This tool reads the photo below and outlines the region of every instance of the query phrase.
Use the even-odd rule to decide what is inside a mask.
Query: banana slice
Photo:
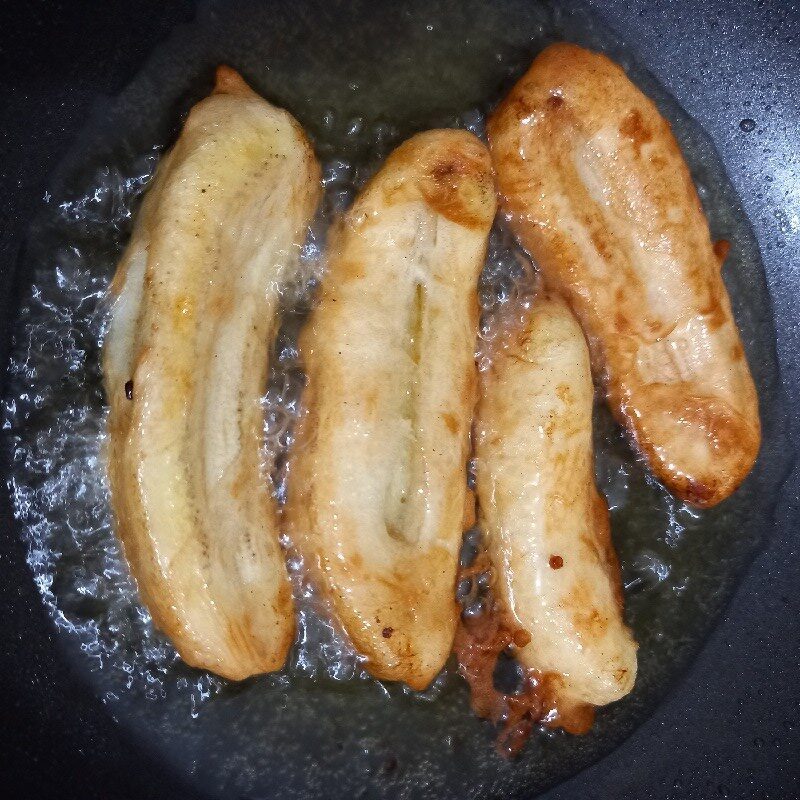
[[[729,496],[746,477],[759,451],[760,431],[757,396],[719,269],[727,247],[714,247],[691,176],[668,124],[655,107],[610,59],[567,43],[548,47],[493,114],[487,130],[505,212],[520,241],[540,265],[547,285],[565,296],[589,337],[594,364],[606,384],[610,407],[630,432],[658,478],[677,496],[699,506],[712,506]]]
[[[288,514],[294,536],[319,578],[337,616],[375,677],[403,681],[417,690],[428,685],[449,656],[457,620],[454,587],[467,489],[465,473],[476,387],[474,355],[478,312],[476,287],[496,206],[488,150],[473,136],[463,131],[441,130],[418,134],[397,149],[360,195],[333,238],[321,300],[300,340],[308,378],[301,421],[291,459]]]
[[[494,355],[491,368],[483,373],[475,426],[479,517],[498,578],[495,590],[519,626],[530,635],[530,642],[518,651],[520,661],[544,675],[561,711],[583,704],[598,706],[617,700],[632,690],[637,670],[636,645],[622,618],[622,591],[618,561],[611,540],[607,506],[595,487],[592,442],[593,389],[588,350],[580,327],[562,300],[546,296],[537,299],[525,322]]]
[[[294,118],[257,96],[234,71],[220,66],[214,93],[193,108],[178,140],[159,167],[110,290],[115,302],[104,352],[105,387],[110,406],[109,471],[117,528],[145,605],[187,663],[235,680],[282,667],[294,633],[293,605],[262,453],[264,419],[261,404],[281,287],[294,276],[300,247],[320,196],[320,171],[309,142]]]

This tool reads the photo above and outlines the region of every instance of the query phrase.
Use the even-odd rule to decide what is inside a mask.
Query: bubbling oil
[[[122,673],[122,689],[156,699],[175,689],[185,693],[190,714],[226,686],[224,679],[183,666],[170,642],[155,629],[148,611],[140,602],[120,544],[114,535],[105,465],[106,415],[101,387],[100,354],[109,314],[106,294],[118,251],[130,229],[139,202],[158,165],[157,151],[139,160],[127,175],[111,165],[98,170],[88,193],[58,203],[55,221],[41,233],[50,246],[35,273],[31,292],[22,309],[20,333],[10,367],[12,395],[5,404],[4,427],[13,433],[15,471],[10,480],[15,515],[22,523],[29,545],[28,563],[55,624],[77,640],[92,669]],[[263,458],[278,505],[285,503],[289,475],[287,457],[299,413],[304,379],[297,339],[325,270],[324,247],[329,226],[349,205],[361,186],[383,161],[398,134],[380,122],[371,133],[354,122],[351,136],[370,140],[370,157],[357,163],[337,153],[323,165],[324,199],[301,250],[299,275],[282,290],[282,322],[274,344],[267,390],[262,400],[265,415]],[[286,669],[269,680],[285,682],[296,676],[332,681],[369,680],[362,657],[355,651],[311,581],[302,557],[285,533],[282,538],[297,608],[298,633]],[[536,269],[499,220],[491,232],[486,262],[477,288],[482,312],[475,355],[480,370],[491,364],[490,345],[512,322],[507,311],[522,314],[536,291]],[[653,567],[653,557],[642,554],[632,560],[630,569],[647,575],[630,579],[634,585],[649,586],[670,570]],[[485,113],[477,107],[445,122],[485,138]],[[614,508],[624,508],[627,498],[623,462],[608,477]],[[99,237],[106,241],[105,258],[80,243]],[[431,700],[443,678],[425,693],[405,692]],[[678,538],[681,528],[676,521],[672,529]]]
[[[158,165],[157,151],[140,160],[128,175],[111,166],[96,171],[89,193],[58,202],[55,221],[37,234],[49,244],[21,312],[20,329],[10,366],[11,392],[4,406],[4,428],[12,433],[14,472],[9,480],[15,516],[22,524],[29,545],[28,564],[56,626],[76,639],[92,670],[121,673],[121,688],[155,700],[176,689],[185,693],[191,715],[226,685],[225,679],[184,666],[169,641],[154,628],[150,614],[140,601],[121,546],[114,534],[106,469],[106,411],[101,386],[100,354],[109,318],[107,292],[118,252],[131,227],[138,204]],[[301,251],[298,276],[281,290],[282,322],[274,344],[266,393],[262,399],[264,417],[263,464],[279,506],[285,502],[288,477],[287,455],[300,409],[304,380],[297,339],[324,271],[324,245],[330,224],[348,205],[388,152],[386,125],[375,126],[370,161],[356,164],[338,155],[323,165],[324,198]],[[311,581],[303,559],[286,534],[281,535],[297,608],[297,636],[285,670],[268,679],[285,684],[293,675],[329,681],[368,680],[362,657],[355,651]],[[99,261],[95,248],[82,248],[81,241],[102,237],[108,257]],[[425,692],[405,692],[427,701],[434,697],[441,680]],[[362,126],[352,125],[352,136],[364,137]]]

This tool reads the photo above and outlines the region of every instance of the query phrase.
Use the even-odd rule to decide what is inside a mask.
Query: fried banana
[[[333,236],[321,299],[300,339],[308,381],[303,400],[304,409],[290,461],[288,512],[291,531],[313,569],[334,612],[375,677],[403,681],[417,690],[429,685],[450,654],[457,618],[454,587],[467,491],[465,474],[476,389],[474,354],[478,317],[477,284],[495,211],[495,194],[488,152],[477,138],[463,131],[439,130],[418,134],[395,150],[375,177],[365,187]]]
[[[294,633],[293,605],[263,453],[264,414],[262,403],[281,287],[295,275],[299,250],[320,196],[320,171],[310,144],[294,118],[256,95],[232,69],[219,67],[214,93],[193,107],[174,147],[165,155],[148,190],[131,239],[112,284],[112,317],[104,348],[104,380],[109,405],[109,470],[116,526],[141,595],[157,627],[167,634],[186,663],[236,680],[282,667]]]
[[[691,175],[669,126],[656,107],[610,59],[569,43],[548,46],[493,114],[487,129],[503,207],[514,233],[540,266],[547,286],[564,295],[587,334],[596,371],[607,391],[610,407],[624,424],[657,477],[678,497],[702,507],[712,506],[729,496],[748,475],[760,447],[760,426],[757,395],[720,271],[727,246],[714,245]]]
[[[480,521],[496,573],[495,592],[530,641],[516,652],[520,661],[545,677],[560,709],[586,704],[600,706],[619,699],[633,688],[637,668],[636,645],[622,618],[622,591],[619,565],[611,540],[607,505],[595,486],[592,440],[593,387],[588,348],[580,327],[563,300],[555,296],[538,297],[523,324],[496,346],[490,368],[482,373],[475,425],[476,477]]]

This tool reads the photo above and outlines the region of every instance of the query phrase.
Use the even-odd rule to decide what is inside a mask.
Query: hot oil
[[[600,712],[592,734],[576,738],[544,731],[512,766],[496,758],[488,729],[470,714],[462,682],[449,667],[425,694],[373,681],[315,593],[299,555],[285,542],[298,609],[298,636],[285,671],[234,685],[183,664],[142,607],[113,531],[104,469],[105,409],[101,385],[100,350],[107,319],[104,294],[159,156],[176,136],[181,114],[208,90],[213,65],[230,62],[269,99],[290,109],[309,131],[324,169],[325,199],[302,255],[302,279],[286,291],[265,406],[265,457],[279,504],[286,494],[286,454],[300,407],[303,379],[296,340],[324,273],[324,240],[329,226],[393,147],[418,130],[436,126],[464,127],[483,137],[486,112],[547,42],[564,38],[608,51],[659,104],[672,124],[698,182],[714,235],[734,243],[725,275],[765,409],[776,377],[771,318],[755,241],[710,141],[616,38],[573,3],[564,8],[526,2],[416,2],[378,7],[359,1],[346,5],[312,2],[283,9],[256,3],[205,5],[196,23],[176,33],[129,88],[95,120],[57,176],[31,231],[25,267],[31,288],[21,300],[3,424],[12,449],[9,483],[16,519],[29,547],[28,563],[65,648],[117,719],[207,792],[228,796],[325,796],[462,797],[532,791],[589,763],[631,732],[696,650],[761,535],[774,490],[760,467],[735,497],[716,510],[700,513],[674,500],[651,479],[601,402],[595,412],[597,479],[611,509],[613,533],[623,566],[627,617],[640,643],[640,673],[633,696]],[[535,290],[535,267],[497,224],[478,288],[482,314],[478,351],[479,367],[488,367],[484,345],[502,334],[504,311]]]

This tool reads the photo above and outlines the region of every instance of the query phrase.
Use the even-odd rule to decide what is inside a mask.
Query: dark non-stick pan
[[[800,13],[787,2],[541,3],[517,1],[308,2],[106,3],[6,3],[0,11],[0,175],[0,267],[4,329],[4,471],[9,491],[2,496],[1,597],[6,633],[0,664],[4,687],[2,757],[5,783],[21,797],[461,798],[468,797],[631,798],[800,797],[800,696],[797,436],[800,261]],[[186,109],[207,91],[215,63],[237,66],[263,95],[289,108],[310,131],[328,177],[328,204],[342,204],[389,147],[413,131],[436,125],[473,126],[546,42],[563,38],[608,51],[660,105],[685,150],[715,235],[733,244],[725,274],[761,398],[765,445],[752,475],[736,496],[712,512],[697,514],[674,502],[643,472],[613,424],[599,411],[599,481],[609,497],[626,582],[628,616],[642,645],[640,678],[633,696],[600,713],[595,730],[585,738],[537,734],[518,761],[505,762],[492,751],[490,728],[470,715],[464,685],[450,673],[422,696],[347,675],[349,661],[296,648],[286,674],[233,685],[184,667],[138,609],[110,532],[97,446],[103,403],[98,381],[99,301],[158,153],[173,140]],[[309,622],[308,636],[324,639],[327,631]]]

